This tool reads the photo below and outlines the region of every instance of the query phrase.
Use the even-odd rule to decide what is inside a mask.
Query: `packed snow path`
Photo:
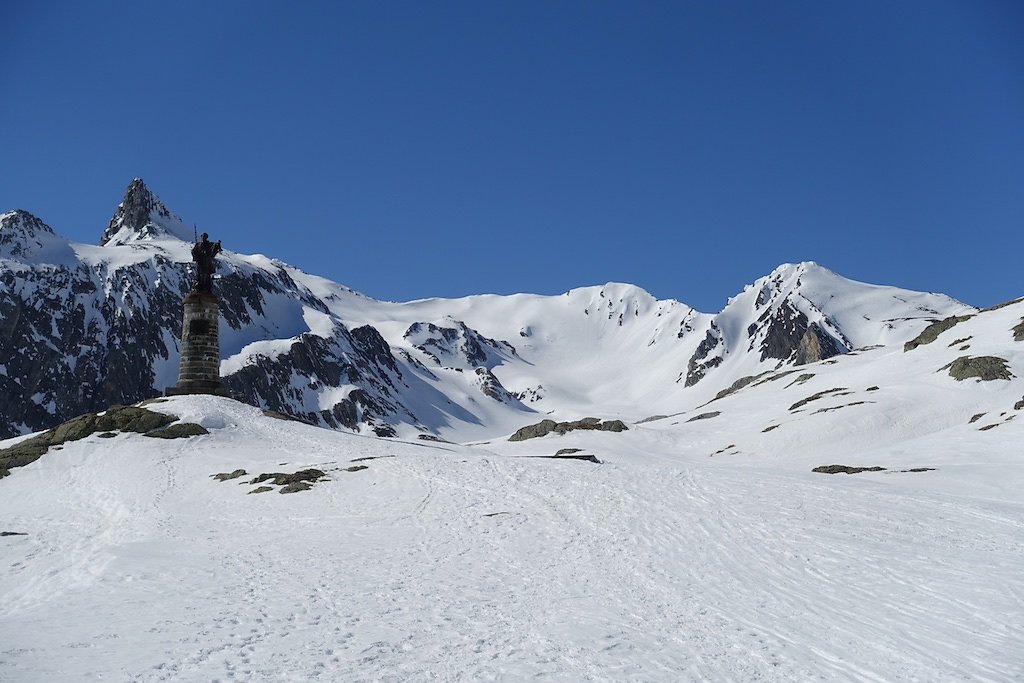
[[[1021,504],[882,484],[879,478],[817,475],[653,454],[650,459],[609,457],[605,464],[523,458],[456,446],[405,444],[339,434],[264,418],[257,411],[213,399],[178,399],[174,411],[192,406],[214,434],[167,443],[132,435],[73,443],[0,481],[0,525],[29,535],[0,538],[0,681],[155,681],[666,680],[1020,680],[1024,675],[1024,517]],[[331,478],[298,495],[248,494],[252,474],[308,468],[343,468],[364,457],[362,472],[330,471]],[[245,467],[251,476],[217,483],[209,475]]]

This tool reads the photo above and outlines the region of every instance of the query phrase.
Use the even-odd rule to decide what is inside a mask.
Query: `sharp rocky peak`
[[[15,231],[30,230],[53,233],[53,230],[40,219],[29,212],[21,209],[16,209],[12,211],[0,214],[0,233],[5,234],[11,233]]]
[[[37,217],[25,210],[17,209],[0,215],[0,257],[29,261],[44,253],[49,256],[54,256],[53,247],[65,247],[67,242],[55,234],[51,227]]]
[[[168,237],[185,240],[191,240],[191,233],[180,219],[168,209],[158,197],[150,191],[141,178],[134,178],[127,187],[124,198],[117,208],[100,241],[100,246],[110,246],[121,245],[143,240]]]

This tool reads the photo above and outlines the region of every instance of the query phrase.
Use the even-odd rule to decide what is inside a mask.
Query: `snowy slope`
[[[510,432],[546,416],[570,420],[588,415],[627,420],[691,410],[743,378],[836,356],[869,345],[903,343],[932,321],[975,310],[945,296],[863,284],[843,278],[814,263],[786,264],[747,287],[716,314],[701,313],[675,300],[658,300],[636,286],[615,283],[575,289],[559,296],[515,295],[422,300],[404,303],[380,302],[267,257],[233,252],[229,245],[220,262],[222,377],[239,398],[325,426],[380,435],[434,435],[457,440],[483,439]],[[182,300],[189,288],[191,230],[138,179],[131,182],[98,246],[69,243],[32,215],[16,211],[0,218],[0,437],[42,429],[80,413],[158,395],[176,381]]]
[[[180,397],[152,407],[207,426],[211,434],[174,442],[131,435],[75,441],[0,480],[1,529],[28,534],[0,538],[0,679],[23,681],[137,680],[166,681],[592,680],[596,681],[765,680],[1019,680],[1024,672],[1024,573],[1024,504],[1019,456],[1020,420],[984,432],[959,420],[968,400],[932,411],[958,420],[931,440],[895,422],[888,444],[847,444],[848,434],[834,435],[837,412],[793,418],[773,433],[806,432],[804,440],[748,444],[763,422],[785,417],[762,400],[763,385],[723,398],[732,419],[638,425],[621,434],[588,432],[473,447],[407,443],[335,432],[265,417],[256,409],[218,397]],[[922,366],[891,381],[892,403],[869,405],[875,420],[901,400],[921,401],[948,383],[930,369],[951,351],[934,343],[913,352]],[[250,494],[252,475],[309,468],[325,469],[331,479],[295,495]],[[955,385],[990,413],[1023,388],[1018,379]],[[935,472],[822,475],[808,469],[836,460],[858,464],[933,466]],[[598,453],[605,464],[532,458],[572,444]],[[978,317],[967,331],[996,338],[1021,311],[1006,311],[995,321]],[[816,378],[841,368],[862,381],[867,354],[816,368]],[[738,452],[709,458],[708,448],[730,437],[736,427]],[[210,475],[239,468],[250,474],[221,483]],[[1024,357],[1013,355],[1014,375],[1024,374]]]
[[[840,353],[869,345],[901,343],[914,336],[931,321],[975,310],[947,297],[854,282],[813,263],[783,265],[730,300],[720,314],[703,314],[675,300],[657,300],[639,287],[616,283],[573,290],[560,296],[514,295],[422,300],[406,303],[385,303],[347,293],[328,281],[294,275],[347,324],[370,323],[395,347],[416,353],[406,334],[410,326],[428,324],[447,329],[462,323],[485,337],[502,341],[516,349],[516,354],[489,366],[500,382],[538,412],[566,418],[588,414],[635,419],[654,414],[679,411],[702,403],[740,378],[793,364],[793,352],[800,338],[785,339],[785,333],[804,332],[800,325],[817,324],[841,342]],[[686,387],[689,364],[702,343],[711,336],[715,341],[708,358],[723,358],[700,380]],[[765,355],[762,347],[773,344],[785,349],[786,354]],[[439,373],[434,363],[424,359],[426,366]]]

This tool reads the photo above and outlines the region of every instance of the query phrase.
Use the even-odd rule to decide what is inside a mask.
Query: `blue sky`
[[[783,262],[813,260],[853,279],[947,293],[980,306],[1024,295],[1020,278],[1024,220],[1024,2],[920,2],[305,2],[45,2],[9,0],[0,4],[0,151],[0,210],[25,208],[74,241],[96,242],[131,178],[139,175],[174,211],[238,252],[268,254],[381,299],[519,292],[559,293],[573,287],[623,280],[714,313],[740,288]]]

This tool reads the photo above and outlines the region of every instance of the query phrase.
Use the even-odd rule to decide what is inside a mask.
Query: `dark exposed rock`
[[[776,429],[781,425],[771,425],[762,430],[763,433],[767,433]]]
[[[168,439],[186,438],[194,436],[209,434],[209,431],[200,425],[195,423],[176,423],[160,429],[154,430],[145,434],[145,436],[157,438]]]
[[[1020,410],[1024,409],[1024,398],[1021,399],[1021,400],[1015,403],[1014,408],[1016,410]]]
[[[870,386],[865,390],[871,392],[880,390],[880,386]]]
[[[590,462],[597,464],[602,464],[600,460],[595,455],[589,454],[576,453],[576,454],[555,455],[550,457],[554,459],[569,459]]]
[[[0,537],[21,536],[27,536],[28,534],[24,532],[2,531],[4,532],[0,532]]]
[[[713,411],[711,412],[703,413],[693,417],[687,420],[687,422],[694,422],[699,420],[703,420],[713,418],[718,416],[722,413],[719,411]]]
[[[819,361],[849,351],[850,345],[844,340],[835,339],[816,323],[811,323],[806,314],[798,310],[789,301],[785,301],[773,312],[769,307],[758,321],[766,324],[764,337],[761,343],[761,361],[773,358],[784,361],[794,358],[802,361],[802,363]]]
[[[917,337],[905,343],[903,351],[907,352],[920,346],[934,342],[940,334],[950,329],[961,322],[968,320],[973,316],[951,316],[942,320],[936,321],[927,326]]]
[[[455,327],[442,327],[429,323],[421,322],[413,323],[403,335],[405,339],[422,352],[438,366],[464,365],[471,368],[485,367],[489,370],[499,363],[503,357],[517,355],[515,348],[506,341],[498,341],[485,337],[460,321],[452,321]]]
[[[844,346],[837,340],[822,330],[817,323],[811,323],[806,330],[798,345],[794,359],[794,365],[803,365],[816,362],[833,357],[846,352],[848,348]]]
[[[1014,340],[1019,342],[1024,340],[1024,318],[1022,318],[1021,322],[1017,325],[1011,330],[1014,335]]]
[[[790,406],[789,410],[794,411],[809,403],[820,399],[831,394],[838,396],[848,395],[851,392],[846,392],[846,388],[839,387],[822,391],[796,402]]]
[[[991,306],[984,309],[980,312],[986,312],[998,310],[1019,303],[1024,302],[1024,297],[1022,297]]]
[[[508,391],[488,368],[484,367],[477,367],[475,371],[481,391],[487,396],[492,399],[503,403],[518,403],[518,399]]]
[[[553,432],[561,434],[576,430],[595,430],[617,432],[625,431],[629,428],[620,420],[611,420],[603,422],[597,418],[590,417],[570,422],[558,422],[548,419],[543,420],[539,423],[522,428],[509,437],[509,441],[521,441],[533,438],[541,437]]]
[[[397,386],[402,382],[402,376],[395,358],[377,330],[367,325],[350,332],[339,324],[332,336],[327,338],[309,333],[300,335],[285,352],[272,357],[258,355],[238,371],[223,378],[225,385],[244,401],[315,424],[354,429],[365,423],[379,436],[395,436],[395,429],[382,420],[399,412],[412,414],[398,402]],[[306,404],[304,387],[292,379],[297,376],[314,386],[363,385],[374,392],[360,388],[350,391],[347,397],[338,400],[332,408],[308,413],[297,412],[293,406]]]
[[[841,473],[848,474],[855,474],[865,472],[885,471],[886,468],[877,466],[869,467],[853,467],[842,465],[830,465],[828,466],[820,466],[813,469],[812,472],[831,474]]]
[[[855,401],[850,403],[837,406],[823,408],[816,410],[813,414],[818,414],[830,412],[839,410],[843,408],[854,406],[861,405],[868,403],[867,401]]]
[[[688,362],[687,373],[684,386],[689,387],[694,385],[702,379],[708,371],[721,364],[723,360],[720,354],[710,357],[713,351],[719,348],[722,344],[721,332],[713,321],[703,341],[699,344],[693,355]]]
[[[536,424],[527,426],[520,429],[510,436],[509,441],[521,441],[533,438],[542,437],[554,431],[558,423],[553,420],[546,419]]]
[[[362,465],[356,465],[343,468],[344,471],[349,472],[355,472],[362,471],[368,469],[368,466]]]
[[[260,486],[248,492],[250,494],[256,494],[273,491],[273,488],[269,486]]]
[[[977,357],[961,356],[942,369],[949,371],[950,376],[959,381],[975,378],[981,381],[1006,380],[1012,379],[1013,375],[1010,371],[1006,359],[992,356],[981,356]]]
[[[749,376],[745,376],[740,378],[727,388],[718,392],[712,401],[721,399],[734,393],[749,385],[755,381],[765,376],[769,372],[765,372],[757,375]]]
[[[916,467],[918,468],[913,468],[905,470],[900,470],[901,473],[918,473],[930,471],[936,471],[936,468],[922,467]]]
[[[5,470],[26,465],[38,459],[51,447],[58,448],[66,442],[80,440],[96,433],[108,433],[114,430],[143,433],[165,426],[177,420],[177,417],[151,411],[141,407],[116,405],[109,408],[102,414],[90,413],[78,416],[48,431],[20,442],[8,448],[0,450],[0,469]]]
[[[972,416],[969,421],[969,424],[972,424],[976,422],[986,415],[986,413],[979,413]]]
[[[281,412],[269,409],[263,409],[262,412],[265,416],[275,419],[286,421],[291,421],[298,422],[309,425],[315,425],[314,422]]]
[[[221,482],[230,480],[245,476],[248,474],[246,470],[242,469],[237,469],[229,473],[218,473],[210,476],[214,479]]]
[[[815,376],[813,373],[803,373],[785,387],[787,389],[795,385],[804,384]]]
[[[564,448],[559,450],[553,455],[557,456],[568,455],[581,452],[584,449],[576,448]]]
[[[284,486],[300,482],[310,482],[314,483],[325,476],[325,472],[318,469],[311,468],[298,471],[294,473],[268,473],[260,474],[249,482],[251,484],[260,484],[267,481],[276,486]]]

